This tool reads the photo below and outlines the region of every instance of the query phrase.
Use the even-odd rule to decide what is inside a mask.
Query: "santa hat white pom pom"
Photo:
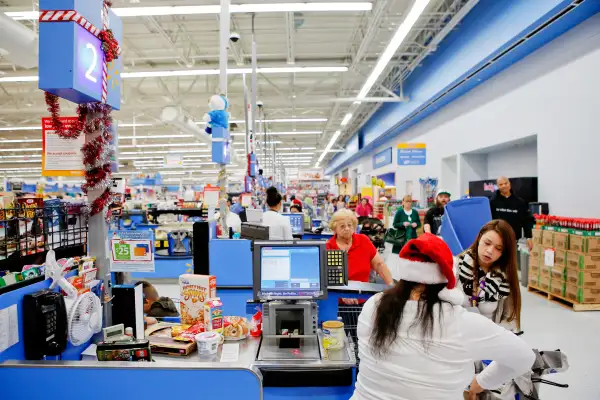
[[[444,288],[439,292],[438,297],[441,301],[446,301],[454,305],[462,305],[464,298],[464,294],[458,289],[452,289]]]

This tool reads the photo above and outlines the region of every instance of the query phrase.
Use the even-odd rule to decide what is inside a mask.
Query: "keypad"
[[[347,261],[346,262],[347,256],[343,250],[327,250],[328,282],[328,286],[341,286],[346,284],[347,266],[346,267]]]

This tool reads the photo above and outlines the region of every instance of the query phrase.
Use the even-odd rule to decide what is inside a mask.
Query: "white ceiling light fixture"
[[[35,159],[37,160],[0,160],[0,163],[39,163],[42,161],[39,159]]]
[[[31,151],[42,151],[42,148],[11,148],[7,149],[3,148],[0,148],[0,152],[12,152]],[[4,141],[0,140],[0,144]]]
[[[10,143],[41,143],[42,141],[42,139],[14,139],[6,140],[2,139],[0,142],[1,144]]]
[[[366,97],[381,75],[394,55],[398,50],[419,18],[425,10],[430,2],[430,0],[415,0],[414,4],[399,27],[386,48],[378,60],[374,68],[363,85],[357,97],[359,100]],[[341,130],[337,130],[331,139],[315,165],[316,168],[331,149],[341,134]],[[341,123],[342,127],[346,126],[352,118],[352,112],[348,112],[345,116]],[[356,107],[361,101],[355,101],[352,107]]]
[[[326,118],[284,118],[280,119],[272,119],[258,120],[255,122],[272,123],[309,123],[322,122],[326,122],[329,120]],[[230,120],[230,123],[245,124],[245,120]],[[196,124],[201,125],[205,125],[205,122],[201,121],[200,122],[196,122]]]
[[[0,156],[0,159],[6,159],[11,158],[11,159],[15,158],[19,159],[20,158],[41,158],[41,155],[39,154],[34,154],[32,155],[14,155]]]
[[[162,135],[140,136],[135,135],[135,140],[142,139],[160,139],[181,138],[193,138],[194,136],[195,135],[180,134],[177,134],[173,135]],[[121,136],[120,135],[119,140],[129,140],[134,139],[134,137],[132,136]]]
[[[307,2],[303,3],[249,4],[230,5],[230,13],[262,13],[285,12],[329,12],[336,11],[343,12],[370,11],[372,8],[372,2],[339,2],[335,3],[329,2],[318,3]],[[222,8],[218,5],[205,5],[201,6],[168,6],[111,8],[114,13],[121,17],[158,16],[220,14]],[[39,19],[39,11],[18,11],[16,12],[5,12],[6,15],[16,20],[32,20]]]
[[[290,132],[270,132],[266,133],[269,135],[278,136],[304,135],[321,135],[323,131],[294,131]],[[236,133],[231,133],[231,136],[244,136],[247,134],[240,132]],[[264,136],[264,133],[259,132],[255,135],[260,136]]]
[[[358,98],[365,98],[377,80],[410,32],[423,12],[429,4],[430,0],[416,0],[413,6],[402,23],[400,25],[385,50],[380,57],[371,73],[365,82],[357,97]]]
[[[206,76],[211,75],[217,75],[221,72],[217,69],[195,69],[193,70],[170,70],[148,71],[126,72],[121,73],[121,78],[126,79],[164,77]],[[320,73],[343,72],[348,72],[348,66],[307,66],[305,67],[272,67],[258,68],[257,71],[262,74],[278,74],[301,73]],[[0,83],[33,82],[37,82],[40,77],[28,75],[29,76],[16,76],[0,77]],[[236,68],[232,69],[228,69],[227,73],[231,75],[240,74],[248,74],[252,73],[252,68]]]
[[[342,128],[343,127],[347,125],[351,119],[353,115],[352,113],[347,113],[344,117],[341,123]]]

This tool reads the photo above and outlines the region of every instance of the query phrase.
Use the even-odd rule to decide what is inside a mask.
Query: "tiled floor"
[[[542,384],[541,400],[600,400],[600,333],[600,312],[573,312],[561,306],[550,303],[546,300],[530,293],[523,289],[522,328],[525,333],[522,337],[533,347],[543,350],[561,349],[568,357],[570,365],[569,371],[564,373],[551,376],[547,379],[571,385],[567,390]],[[156,285],[160,295],[179,298],[179,290],[176,284],[162,283]]]

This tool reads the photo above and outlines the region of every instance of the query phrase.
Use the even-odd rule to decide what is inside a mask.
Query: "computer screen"
[[[270,246],[266,244],[254,250],[259,250],[260,273],[259,280],[261,297],[281,297],[285,298],[306,297],[319,297],[322,290],[322,280],[323,275],[321,269],[323,246],[319,244],[290,246],[288,242],[287,246],[280,245]]]
[[[303,233],[304,229],[303,230],[304,224],[304,215],[300,213],[284,213],[283,216],[287,217],[290,221],[290,222],[292,229],[292,234],[294,234],[298,235]]]

